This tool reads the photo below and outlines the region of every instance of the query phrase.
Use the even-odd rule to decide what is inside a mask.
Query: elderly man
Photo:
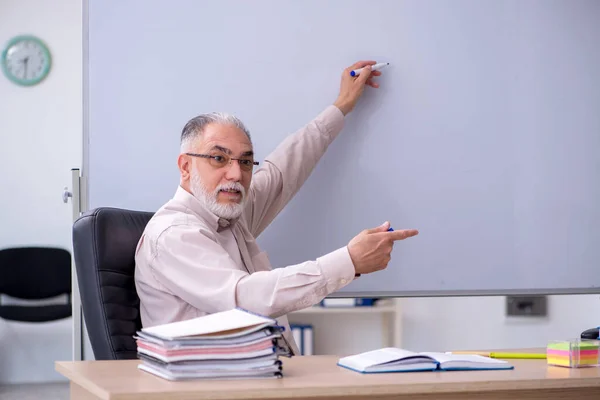
[[[174,197],[156,212],[144,231],[136,251],[136,285],[141,304],[141,317],[144,327],[188,319],[238,307],[276,318],[285,329],[284,337],[296,355],[298,350],[290,331],[286,313],[316,304],[329,294],[345,286],[357,276],[383,269],[388,265],[394,241],[417,235],[417,230],[388,231],[388,222],[376,228],[365,230],[352,239],[348,245],[312,260],[295,265],[272,269],[266,254],[258,246],[255,239],[273,220],[298,191],[328,147],[342,129],[345,115],[353,109],[365,86],[379,87],[372,79],[381,72],[371,70],[372,61],[362,61],[343,71],[338,99],[311,122],[282,142],[254,174],[255,160],[249,132],[238,118],[218,113],[197,116],[186,124],[181,135],[181,153],[178,158],[181,180]],[[352,77],[349,72],[362,66],[366,69],[357,77]]]

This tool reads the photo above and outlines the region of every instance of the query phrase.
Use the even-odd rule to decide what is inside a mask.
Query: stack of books
[[[146,328],[136,333],[137,350],[140,361],[139,369],[169,380],[208,379],[279,378],[284,375],[280,356],[290,357],[292,352],[282,334],[284,328],[278,325],[276,320],[237,308],[228,311],[216,313],[188,320]]]

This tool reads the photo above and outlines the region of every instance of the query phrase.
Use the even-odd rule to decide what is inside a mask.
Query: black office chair
[[[0,319],[27,322],[44,322],[58,320],[70,317],[72,313],[71,298],[71,254],[65,249],[49,247],[14,247],[0,250],[0,293],[20,300],[43,300],[67,294],[67,301],[62,304],[42,304],[22,305],[12,304],[0,305]]]
[[[137,347],[133,336],[141,327],[139,300],[134,281],[135,249],[145,227],[154,213],[111,208],[98,208],[88,212],[77,219],[73,227],[73,235],[74,257],[84,318],[93,352],[96,360],[137,359]]]

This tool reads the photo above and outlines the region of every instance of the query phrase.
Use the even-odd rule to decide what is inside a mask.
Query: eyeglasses
[[[238,161],[241,169],[245,171],[252,171],[254,166],[260,163],[250,158],[233,158],[226,154],[221,154],[211,155],[207,154],[187,153],[184,154],[195,157],[205,158],[209,160],[210,165],[216,168],[222,168],[228,165],[234,160]]]

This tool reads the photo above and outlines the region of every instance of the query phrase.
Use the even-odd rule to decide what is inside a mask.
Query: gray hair
[[[189,151],[192,147],[193,142],[203,133],[206,126],[212,123],[232,125],[243,131],[251,142],[251,137],[248,130],[240,119],[232,115],[221,112],[211,112],[213,113],[204,114],[197,116],[188,121],[184,127],[181,134],[181,152]]]

